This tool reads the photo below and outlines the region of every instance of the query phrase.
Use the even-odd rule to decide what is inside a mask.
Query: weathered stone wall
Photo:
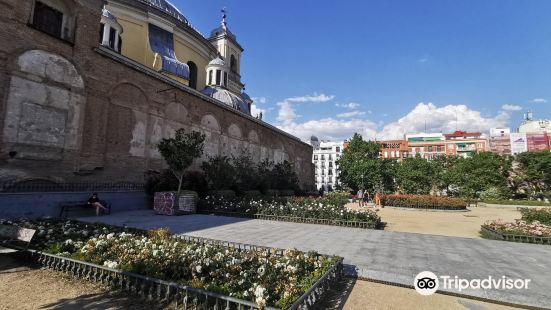
[[[169,136],[180,128],[201,131],[207,135],[204,156],[249,154],[256,162],[267,159],[277,162],[287,160],[294,163],[302,186],[308,188],[313,186],[313,174],[311,163],[312,147],[267,124],[242,114],[123,57],[98,48],[99,24],[102,0],[65,0],[75,5],[77,23],[74,44],[50,36],[27,25],[31,11],[32,1],[0,0],[0,129],[0,180],[22,180],[34,178],[50,179],[54,181],[112,181],[125,180],[142,181],[145,171],[162,169],[164,163],[155,147],[161,138]]]

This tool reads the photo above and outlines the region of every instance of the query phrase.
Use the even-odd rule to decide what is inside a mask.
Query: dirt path
[[[472,309],[483,310],[487,309],[497,310],[516,309],[509,307],[473,300],[438,294],[434,294],[430,296],[422,296],[412,289],[398,287],[363,281],[356,281],[343,309],[353,310],[374,309],[382,310],[401,309],[415,310],[428,309]]]
[[[88,281],[75,279],[58,272],[42,269],[32,269],[24,271],[6,272],[14,267],[14,260],[7,255],[0,254],[0,309],[20,310],[27,309],[129,309],[137,310],[164,309],[161,304],[148,302],[121,294],[110,294],[108,288]]]
[[[417,233],[460,237],[479,238],[480,226],[489,220],[502,219],[508,221],[513,221],[521,217],[520,213],[514,208],[501,208],[483,207],[471,208],[469,212],[429,211],[414,209],[404,209],[385,207],[387,208],[378,208],[378,214],[386,224],[385,230],[392,231]],[[352,209],[359,209],[358,203],[351,203],[346,206]],[[371,206],[366,209],[377,210],[377,208]]]

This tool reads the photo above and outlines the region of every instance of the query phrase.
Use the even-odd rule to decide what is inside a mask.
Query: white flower
[[[103,265],[109,268],[114,269],[118,268],[118,263],[116,261],[112,261],[106,260]]]
[[[196,266],[196,271],[199,273],[201,273],[202,269],[202,267],[203,266],[200,265]]]

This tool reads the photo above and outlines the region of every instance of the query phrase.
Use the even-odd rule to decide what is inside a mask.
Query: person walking
[[[363,207],[364,203],[363,198],[364,200],[364,193],[363,189],[360,188],[357,193],[357,198],[359,203],[359,207]]]
[[[375,195],[375,204],[376,206],[380,206],[381,204],[381,193],[377,191]]]

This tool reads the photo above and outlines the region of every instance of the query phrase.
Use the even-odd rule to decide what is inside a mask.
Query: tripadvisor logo
[[[427,296],[435,293],[438,289],[440,287],[447,290],[456,290],[460,292],[466,289],[496,289],[500,290],[519,289],[527,289],[532,279],[515,279],[504,276],[496,278],[490,276],[484,279],[462,279],[457,276],[453,277],[446,275],[437,276],[433,273],[429,271],[423,271],[416,276],[414,280],[414,288],[419,294]]]
[[[439,286],[439,281],[437,276],[433,273],[429,271],[423,271],[416,276],[414,280],[414,285],[415,289],[419,294],[427,296],[434,294],[438,290]]]

